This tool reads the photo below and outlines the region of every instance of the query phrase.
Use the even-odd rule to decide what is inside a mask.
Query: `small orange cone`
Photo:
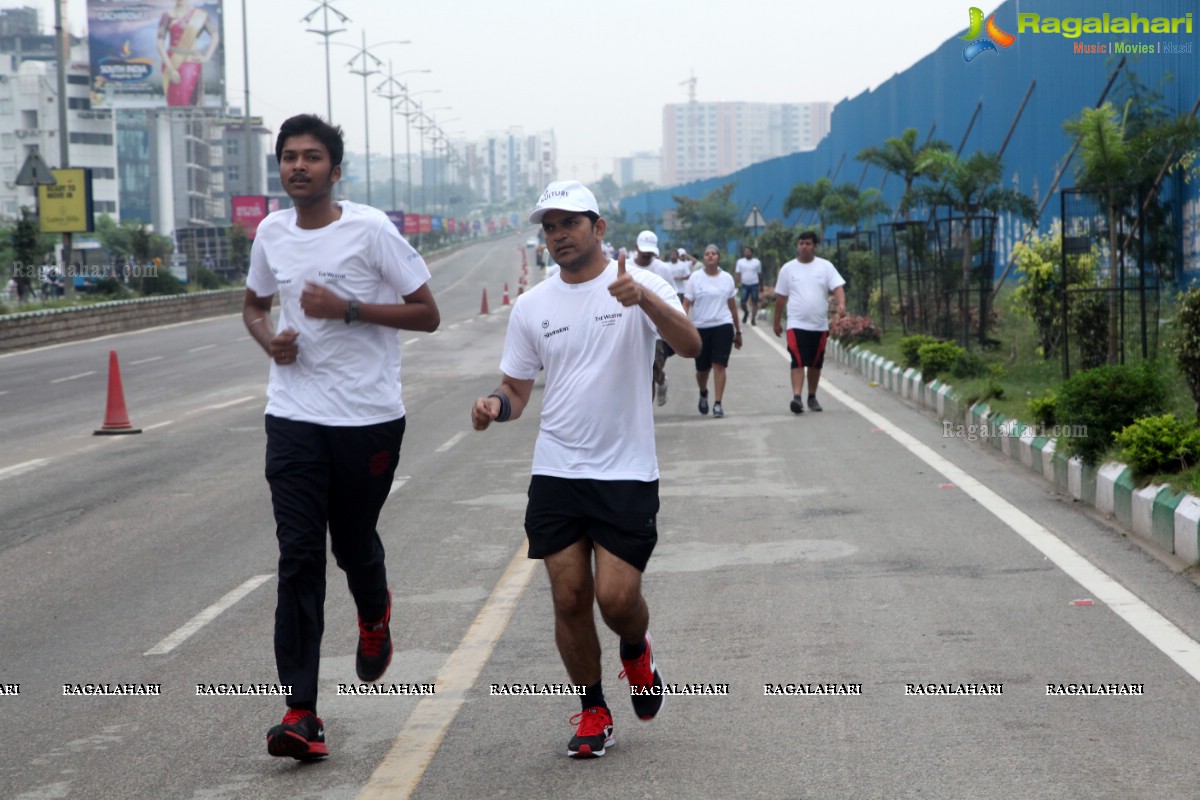
[[[130,422],[124,398],[117,354],[114,349],[110,354],[107,396],[107,407],[104,421],[101,428],[94,431],[94,435],[140,434],[142,430],[133,428]]]
[[[483,289],[480,314],[488,314],[489,310],[487,297],[486,288]]]
[[[502,305],[509,305],[510,303],[508,286],[506,281],[504,285],[504,291],[502,301]]]

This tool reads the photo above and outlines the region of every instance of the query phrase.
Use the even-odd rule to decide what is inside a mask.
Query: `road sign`
[[[47,185],[55,185],[57,180],[53,173],[36,151],[30,153],[20,170],[15,180],[15,184],[24,186]]]
[[[756,204],[753,206],[744,223],[744,227],[756,229],[766,227],[766,221]]]

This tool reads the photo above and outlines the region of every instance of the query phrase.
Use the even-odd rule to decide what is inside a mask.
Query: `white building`
[[[4,38],[5,51],[0,51],[0,218],[11,220],[19,216],[21,207],[36,208],[35,188],[15,185],[16,176],[30,154],[36,151],[50,168],[61,167],[58,107],[57,68],[53,55],[53,38],[48,36],[21,35]],[[67,83],[68,100],[69,166],[75,168],[86,167],[92,169],[94,210],[96,214],[119,215],[119,198],[116,174],[115,126],[111,110],[91,109],[89,69],[86,44],[77,41],[72,44]]]
[[[668,186],[729,174],[752,164],[796,152],[813,149],[828,132],[833,104],[825,102],[779,104],[741,102],[694,102],[666,105],[663,112],[663,150],[662,183]]]
[[[635,182],[640,182],[656,186],[662,184],[662,157],[658,153],[648,152],[642,152],[626,157],[614,158],[613,178],[617,185],[623,188]]]

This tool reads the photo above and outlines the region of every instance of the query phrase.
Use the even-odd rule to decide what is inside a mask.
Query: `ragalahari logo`
[[[982,52],[989,51],[998,52],[997,46],[1008,48],[1015,40],[1015,36],[1004,31],[995,23],[995,13],[987,18],[986,27],[984,23],[984,15],[981,9],[972,6],[969,10],[970,26],[966,34],[958,38],[971,41],[964,48],[963,53],[964,61],[969,62]]]

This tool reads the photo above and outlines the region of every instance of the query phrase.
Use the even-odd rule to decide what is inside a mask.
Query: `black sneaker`
[[[708,401],[706,395],[700,395],[698,406],[698,410],[700,414],[704,415],[708,413],[709,407]]]
[[[745,311],[742,318],[741,322],[744,324],[746,323],[749,315],[749,311]]]
[[[569,721],[577,726],[576,734],[569,742],[567,753],[570,757],[580,759],[604,757],[606,748],[614,744],[613,723],[610,711],[604,706],[592,706],[571,717]]]
[[[793,397],[789,406],[792,413],[796,414],[800,414],[804,412],[804,406],[801,399],[798,395]]]
[[[640,720],[647,721],[654,719],[664,706],[664,696],[660,693],[663,682],[653,657],[651,639],[647,632],[645,643],[645,649],[641,656],[636,659],[629,661],[622,659],[623,670],[619,677],[629,680],[633,708]],[[642,694],[639,690],[644,691],[648,690],[656,692]]]
[[[720,401],[716,401],[713,405],[712,410],[712,416],[715,418],[720,418],[724,417],[724,413],[722,405]]]
[[[311,711],[305,710],[289,709],[281,723],[270,728],[267,735],[267,748],[270,755],[278,757],[290,757],[304,762],[323,758],[328,755],[328,749],[325,739],[325,730],[323,722]]]
[[[383,618],[375,623],[367,624],[360,617],[358,621],[360,632],[356,655],[356,670],[358,678],[365,683],[373,682],[383,675],[390,663],[393,651],[389,625],[390,621],[391,595],[389,590],[388,597],[387,610]]]
[[[810,395],[807,400],[807,404],[809,409],[815,412],[820,412],[823,410],[820,404],[815,396]]]

